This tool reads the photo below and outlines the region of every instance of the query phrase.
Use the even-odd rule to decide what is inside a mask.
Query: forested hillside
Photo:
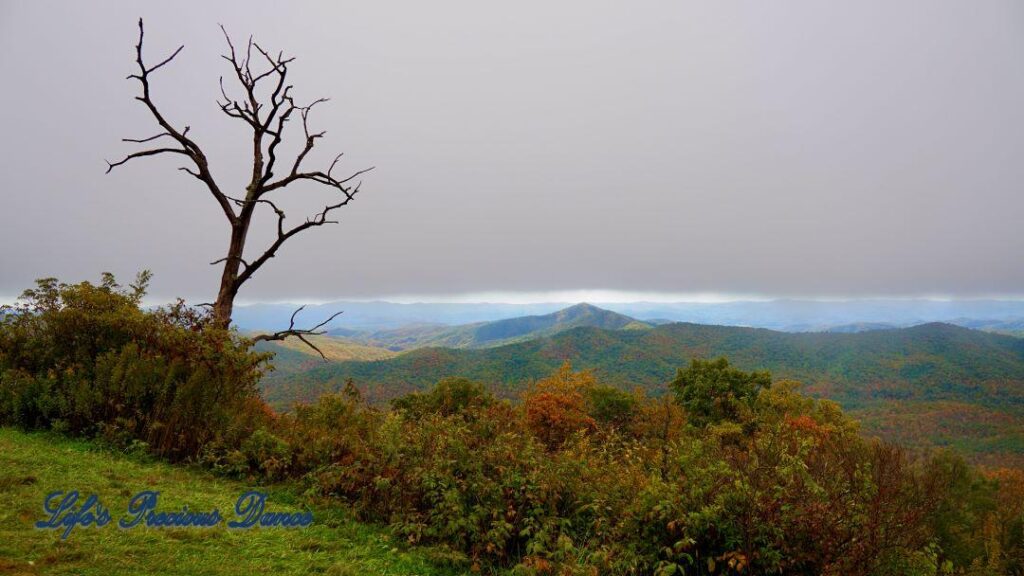
[[[942,324],[929,324],[911,328],[857,333],[785,333],[759,329],[675,323],[637,331],[580,327],[549,337],[483,350],[462,350],[442,348],[417,349],[385,361],[342,362],[316,366],[284,385],[269,388],[264,392],[273,403],[308,400],[325,391],[337,390],[350,377],[374,399],[383,400],[431,385],[445,376],[462,376],[488,383],[500,395],[515,396],[526,382],[551,372],[568,359],[579,369],[594,369],[602,381],[627,389],[639,387],[657,394],[672,377],[676,369],[691,359],[726,356],[743,369],[768,369],[778,378],[799,380],[813,393],[837,399],[851,406],[870,400],[886,399],[971,400],[978,404],[1019,409],[1024,407],[1024,340]]]
[[[760,329],[675,323],[644,330],[609,330],[581,327],[548,337],[482,350],[427,348],[414,350],[385,361],[322,363],[302,372],[264,382],[264,395],[271,404],[283,409],[296,402],[309,402],[326,392],[337,391],[351,378],[373,401],[382,402],[415,390],[424,390],[446,376],[462,376],[482,382],[502,397],[517,398],[530,381],[546,375],[568,360],[578,369],[593,369],[600,381],[628,390],[640,388],[655,396],[661,394],[677,369],[694,358],[727,357],[743,370],[769,369],[775,378],[801,381],[807,393],[836,400],[863,418],[868,429],[911,445],[954,445],[981,458],[1024,460],[1024,340],[942,324],[928,324],[910,328],[853,333],[786,333]]]

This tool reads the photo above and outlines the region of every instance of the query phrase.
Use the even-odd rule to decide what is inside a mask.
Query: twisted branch
[[[187,136],[189,129],[188,125],[181,131],[174,128],[158,109],[151,98],[149,79],[150,74],[171,62],[183,49],[184,45],[180,46],[169,56],[156,65],[149,68],[145,65],[142,52],[144,36],[143,21],[140,17],[138,24],[139,28],[139,38],[136,48],[136,60],[139,70],[138,74],[131,74],[126,78],[139,80],[143,93],[135,98],[145,105],[164,132],[156,136],[143,140],[124,139],[126,142],[145,143],[164,136],[170,137],[178,143],[181,148],[160,148],[141,151],[130,154],[118,162],[108,162],[107,174],[113,169],[126,163],[132,159],[169,153],[186,155],[191,159],[196,169],[187,171],[205,184],[212,195],[221,207],[227,219],[233,224],[237,221],[237,217],[210,172],[207,159],[200,147]]]
[[[326,334],[326,331],[321,329],[338,316],[343,313],[342,311],[336,312],[328,318],[310,329],[299,329],[295,328],[295,323],[296,317],[306,306],[302,305],[292,313],[288,329],[270,334],[261,334],[253,338],[253,342],[266,341],[278,341],[286,339],[287,337],[294,336],[318,352],[323,359],[328,360],[320,349],[306,338],[306,336]]]

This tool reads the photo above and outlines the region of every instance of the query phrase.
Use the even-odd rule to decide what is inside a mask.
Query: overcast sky
[[[104,176],[105,163],[135,149],[119,140],[158,133],[139,101],[132,74],[137,17],[145,17],[148,60],[156,63],[181,43],[183,52],[153,79],[153,98],[176,126],[190,125],[223,188],[241,196],[251,141],[244,126],[217,110],[218,77],[228,72],[219,22],[241,41],[251,33],[263,46],[293,55],[293,94],[301,101],[330,96],[311,121],[328,132],[308,162],[324,167],[337,151],[351,170],[375,165],[356,201],[342,211],[340,225],[313,230],[288,244],[239,294],[246,301],[581,290],[778,296],[1019,295],[1024,291],[1024,4],[1018,1],[694,2],[408,2],[238,3],[0,1],[0,201],[0,298],[17,294],[36,278],[93,279],[106,269],[127,277],[143,267],[154,270],[153,295],[211,299],[220,274],[209,262],[224,256],[227,226],[211,196],[171,158],[142,159]],[[290,188],[278,197],[296,221],[331,197],[315,188]],[[258,221],[250,239],[253,252],[270,239],[269,219]]]

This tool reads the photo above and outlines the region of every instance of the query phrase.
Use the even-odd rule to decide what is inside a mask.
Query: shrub
[[[395,399],[392,403],[393,409],[405,411],[411,416],[422,416],[428,414],[438,414],[446,416],[470,412],[475,409],[489,406],[495,402],[493,395],[488,392],[482,383],[472,381],[465,378],[455,377],[442,379],[428,393],[414,393]]]
[[[520,406],[490,401],[452,402],[446,399],[467,397],[452,390],[480,390],[464,382],[448,382],[429,392],[396,402],[394,411],[382,414],[350,396],[327,397],[283,421],[289,442],[318,490],[350,502],[363,519],[389,523],[407,542],[440,544],[469,565],[513,567],[514,574],[890,574],[935,573],[935,532],[928,520],[939,500],[926,469],[916,468],[899,449],[860,437],[857,424],[832,403],[801,397],[793,383],[779,382],[745,400],[741,422],[725,419],[699,427],[686,425],[688,415],[672,398],[648,399],[607,393],[590,374],[565,367],[534,385]],[[627,426],[598,426],[593,415],[610,414],[605,423],[632,415]],[[616,410],[597,409],[604,394]],[[999,524],[1012,529],[1012,519]]]
[[[245,440],[241,446],[241,453],[246,457],[249,468],[256,470],[269,479],[274,480],[283,478],[292,466],[292,452],[291,447],[288,443],[261,427]]]
[[[372,445],[378,441],[382,418],[381,413],[366,406],[359,396],[351,393],[324,395],[313,405],[296,407],[296,413],[283,422],[283,433],[294,448],[296,470],[303,472],[315,472],[329,466],[346,466],[356,462],[365,461]]]
[[[596,423],[590,414],[591,407],[588,401],[588,394],[597,382],[590,371],[573,372],[570,365],[567,361],[556,373],[533,384],[524,395],[524,407],[527,427],[551,450],[558,447],[574,434],[592,430]]]
[[[620,426],[626,426],[631,422],[634,416],[634,411],[638,403],[636,397],[615,387],[606,385],[596,385],[589,388],[586,393],[591,415],[597,422],[607,425]]]
[[[681,404],[687,411],[690,421],[697,425],[713,424],[726,420],[737,421],[748,412],[759,391],[771,385],[771,375],[766,372],[744,372],[731,367],[727,359],[719,358],[714,360],[693,359],[688,368],[678,370],[676,378],[669,385]]]
[[[39,280],[35,289],[26,290],[17,306],[7,307],[0,319],[0,421],[29,428],[57,428],[68,433],[98,436],[126,445],[138,439],[159,454],[175,459],[195,456],[209,443],[223,442],[227,436],[240,437],[234,424],[262,415],[256,387],[266,356],[250,352],[248,343],[234,333],[212,328],[206,314],[179,303],[149,312],[139,307],[150,276],[144,271],[128,289],[118,285],[112,275],[104,274],[101,284],[63,284],[54,279]]]

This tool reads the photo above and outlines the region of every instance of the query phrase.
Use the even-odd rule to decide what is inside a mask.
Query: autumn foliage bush
[[[589,396],[596,384],[596,380],[591,372],[573,372],[570,365],[566,363],[554,374],[531,385],[524,396],[524,410],[527,427],[543,443],[550,449],[556,449],[574,434],[585,433],[594,429],[597,421],[591,416]]]
[[[1024,515],[1020,505],[1005,505],[1001,515],[979,495],[1012,501],[1021,489],[1020,476],[1005,470],[984,475],[950,454],[915,462],[897,447],[862,437],[858,425],[834,403],[802,397],[794,383],[780,382],[757,386],[739,409],[695,423],[676,399],[624,395],[613,404],[630,407],[613,418],[598,417],[608,406],[594,401],[593,390],[601,387],[593,374],[564,368],[531,387],[519,405],[490,399],[465,405],[459,411],[400,408],[377,414],[377,436],[358,457],[328,465],[311,477],[315,487],[350,502],[364,518],[390,524],[410,542],[429,542],[450,547],[472,566],[509,566],[521,574],[1017,574],[1024,545],[1019,535]],[[729,378],[720,384],[729,392],[737,378],[726,363],[715,363]],[[446,402],[424,402],[419,395],[412,406],[445,406]],[[947,538],[942,531],[958,524],[966,528]],[[701,385],[713,393],[718,384],[705,380]],[[951,461],[964,470],[950,474]]]
[[[50,428],[79,435],[100,436],[121,445],[143,446],[172,460],[194,457],[210,443],[238,444],[251,434],[258,421],[271,417],[258,396],[257,386],[266,357],[252,352],[247,343],[231,332],[211,328],[206,314],[181,303],[148,311],[139,307],[150,275],[143,272],[131,286],[121,287],[111,275],[104,275],[101,283],[63,284],[54,279],[39,280],[36,288],[26,291],[16,306],[5,307],[0,315],[0,422],[30,428]]]
[[[971,494],[1019,494],[1021,477],[1006,471],[984,475],[949,454],[917,463],[896,447],[861,436],[859,426],[833,403],[801,396],[793,382],[777,382],[757,387],[742,409],[696,424],[677,400],[619,393],[610,419],[606,402],[595,402],[594,390],[601,387],[593,373],[575,372],[568,365],[532,386],[518,405],[494,399],[469,381],[448,381],[431,391],[395,402],[391,411],[365,405],[355,394],[325,397],[290,420],[293,434],[311,426],[310,414],[335,413],[334,427],[317,427],[317,436],[351,438],[341,452],[315,451],[309,436],[293,437],[296,458],[305,458],[302,472],[315,490],[349,503],[363,519],[389,524],[410,543],[426,542],[447,547],[470,567],[510,567],[515,574],[747,574],[866,575],[1015,573],[1024,544],[1018,536],[1024,516],[1020,506],[1006,505],[1002,515]],[[944,537],[941,527],[960,526],[953,537]],[[701,385],[713,391],[718,384],[706,380]],[[965,474],[976,478],[963,488]]]

